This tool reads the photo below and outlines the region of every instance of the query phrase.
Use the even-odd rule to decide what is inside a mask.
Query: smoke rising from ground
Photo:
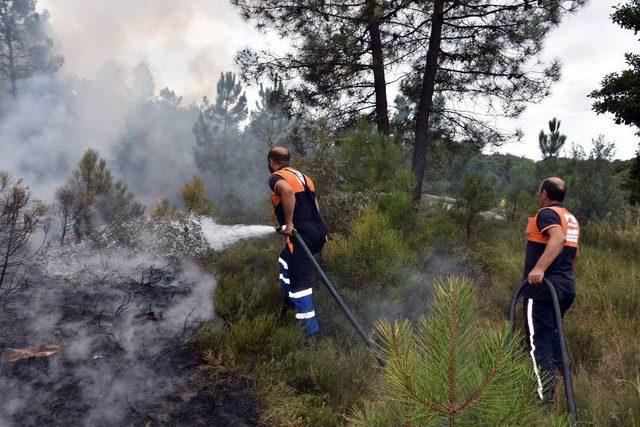
[[[140,219],[129,225],[141,230],[131,245],[123,246],[110,240],[113,231],[104,230],[100,247],[88,243],[51,248],[30,267],[30,297],[12,312],[0,314],[0,394],[5,397],[0,405],[0,425],[117,425],[141,423],[147,418],[166,422],[173,407],[180,404],[186,390],[190,364],[183,351],[201,322],[213,316],[211,293],[216,285],[213,278],[200,272],[187,258],[189,254],[199,255],[210,249],[220,250],[242,239],[273,233],[273,228],[264,226],[223,226],[196,216],[182,220]],[[8,362],[17,349],[34,349],[43,346],[55,349],[58,353],[48,358]],[[184,235],[183,246],[175,246],[179,235]]]
[[[50,78],[43,77],[32,79],[22,88],[19,99],[11,104],[0,117],[0,170],[7,170],[30,186],[38,197],[51,201],[56,188],[64,184],[86,149],[95,148],[108,162],[108,166],[118,178],[124,180],[145,205],[153,205],[157,199],[177,196],[180,187],[197,172],[193,155],[194,139],[191,131],[196,115],[194,109],[177,107],[155,99],[137,100],[116,74],[117,69],[108,69],[96,80],[78,80],[70,77]]]

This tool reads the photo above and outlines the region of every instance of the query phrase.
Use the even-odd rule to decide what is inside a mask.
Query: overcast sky
[[[243,47],[264,48],[282,44],[275,36],[261,34],[241,20],[235,9],[225,0],[39,0],[39,8],[50,10],[53,30],[66,61],[64,70],[81,77],[92,77],[108,59],[131,68],[140,61],[147,61],[154,75],[157,89],[168,86],[192,102],[203,95],[215,96],[215,84],[221,70],[235,70],[233,59],[236,52]],[[610,115],[598,116],[593,112],[587,94],[597,87],[605,74],[624,68],[624,52],[638,51],[638,41],[631,31],[624,31],[610,21],[609,15],[619,0],[591,0],[589,5],[565,20],[559,29],[552,34],[546,45],[547,58],[560,57],[563,63],[563,77],[554,87],[552,95],[540,104],[530,106],[517,121],[498,123],[503,128],[522,128],[525,134],[523,140],[503,147],[499,150],[538,159],[537,135],[551,117],[557,116],[562,122],[561,129],[568,137],[567,147],[572,142],[580,143],[589,151],[591,139],[602,133],[617,146],[617,158],[633,157],[638,139],[630,127],[614,125]]]

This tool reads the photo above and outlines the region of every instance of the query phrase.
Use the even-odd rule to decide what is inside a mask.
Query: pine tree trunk
[[[369,21],[369,27],[370,45],[372,57],[372,67],[374,80],[375,102],[375,119],[378,131],[386,135],[390,134],[390,127],[389,123],[385,73],[384,66],[384,59],[379,22],[375,14],[375,9],[377,5],[376,0],[368,0],[367,5],[367,13]]]
[[[414,148],[413,153],[412,170],[416,177],[416,185],[414,189],[413,196],[415,201],[419,201],[421,197],[424,176],[426,164],[426,155],[428,150],[430,127],[429,121],[433,103],[433,99],[440,49],[444,16],[443,12],[445,0],[435,0],[432,21],[429,43],[424,74],[416,118]]]
[[[11,221],[11,227],[8,238],[7,242],[7,246],[3,261],[2,268],[0,275],[0,287],[2,286],[8,269],[9,259],[11,255],[12,247],[16,225],[17,218],[17,214],[13,214]]]
[[[4,26],[4,38],[8,48],[7,56],[8,56],[9,79],[11,84],[11,92],[13,99],[17,99],[17,74],[16,70],[13,34],[13,23],[11,21],[10,13],[7,4],[3,4],[3,14],[5,18]]]

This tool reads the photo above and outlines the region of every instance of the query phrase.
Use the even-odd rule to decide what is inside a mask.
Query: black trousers
[[[555,374],[561,372],[562,360],[559,337],[557,329],[553,302],[550,295],[546,297],[525,297],[524,312],[526,323],[526,334],[537,382],[537,394],[540,399],[552,400],[555,388]],[[572,292],[566,292],[556,287],[562,318],[573,302],[576,295]]]
[[[312,285],[315,278],[315,270],[312,262],[306,255],[295,239],[291,238],[292,245],[287,244],[280,254],[279,261],[279,280],[285,301],[294,307],[296,312],[296,317],[308,336],[319,332],[319,326],[315,314],[313,303],[313,290]],[[323,226],[316,226],[312,224],[296,226],[297,233],[302,237],[310,251],[314,254],[318,253],[323,247],[326,236]]]

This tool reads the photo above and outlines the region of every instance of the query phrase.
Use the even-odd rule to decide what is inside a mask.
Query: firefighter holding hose
[[[541,208],[534,217],[529,218],[526,231],[527,239],[524,272],[524,279],[528,282],[524,289],[526,329],[534,371],[537,381],[537,395],[546,404],[552,403],[557,375],[560,371],[561,355],[559,339],[556,327],[553,302],[549,290],[542,282],[545,277],[552,283],[557,293],[562,317],[570,307],[575,297],[575,287],[574,268],[579,256],[578,248],[580,229],[577,220],[563,205],[566,192],[566,184],[560,178],[552,177],[544,180],[539,187],[538,195]]]
[[[268,184],[271,189],[275,214],[286,238],[286,244],[279,257],[279,281],[283,291],[286,306],[295,308],[297,318],[308,336],[318,333],[319,328],[314,309],[312,283],[314,276],[314,266],[293,237],[294,232],[300,236],[313,255],[322,249],[326,239],[326,228],[320,214],[313,181],[305,175],[289,166],[290,154],[288,148],[276,146],[268,152],[268,164],[271,174],[268,179]]]

